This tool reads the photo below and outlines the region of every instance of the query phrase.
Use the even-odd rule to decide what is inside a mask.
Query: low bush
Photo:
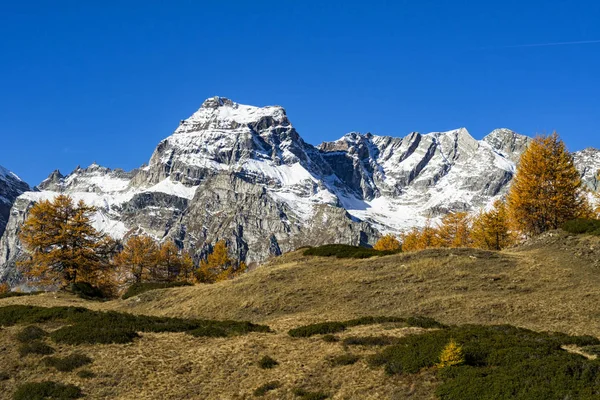
[[[30,354],[39,355],[48,355],[54,353],[54,349],[48,345],[38,340],[35,340],[30,342],[21,344],[18,349],[20,356],[24,357]]]
[[[387,250],[381,251],[365,247],[353,246],[342,244],[330,244],[321,246],[308,248],[302,253],[306,256],[337,257],[335,258],[351,258],[362,259],[377,256],[384,256],[399,253],[401,250]]]
[[[324,342],[332,343],[339,342],[339,337],[332,334],[325,334],[322,338]]]
[[[102,290],[86,282],[77,282],[70,285],[70,291],[74,294],[83,299],[90,300],[101,300],[106,298]]]
[[[125,313],[92,311],[84,308],[66,307],[41,307],[17,305],[0,307],[0,326],[9,326],[21,323],[40,323],[50,321],[57,321],[69,324],[53,332],[50,336],[56,342],[75,345],[85,343],[127,343],[138,337],[138,332],[186,332],[194,336],[226,336],[239,335],[254,332],[270,332],[269,327],[248,322],[228,321],[200,320],[134,315]]]
[[[273,368],[279,364],[278,362],[269,356],[265,355],[258,362],[258,366],[263,369],[269,369]]]
[[[281,383],[278,381],[273,381],[264,384],[254,390],[253,394],[257,397],[263,396],[268,392],[276,389],[280,387],[281,387]]]
[[[136,296],[145,292],[158,289],[172,288],[177,287],[189,286],[193,286],[193,284],[188,282],[147,282],[143,283],[136,283],[132,284],[122,296],[122,299],[127,299],[131,297]]]
[[[88,379],[93,378],[97,375],[95,373],[90,370],[86,369],[84,369],[77,372],[77,376],[83,379]]]
[[[37,291],[33,292],[12,292],[0,293],[0,299],[14,297],[18,297],[36,295],[43,293],[45,293],[42,291]]]
[[[585,234],[600,235],[600,220],[594,219],[579,218],[567,222],[563,224],[562,229],[567,232],[575,234]]]
[[[398,342],[400,338],[388,336],[377,336],[355,337],[351,336],[344,339],[343,344],[347,346],[351,346],[355,345],[362,346],[386,346],[394,344]]]
[[[329,395],[325,393],[320,391],[314,392],[308,391],[302,388],[296,388],[294,389],[293,390],[293,394],[298,397],[302,400],[323,400],[329,398]]]
[[[48,335],[46,331],[34,325],[30,325],[22,329],[15,337],[19,342],[23,343],[27,343],[35,340],[39,340],[43,338]]]
[[[461,347],[465,365],[448,367],[438,371],[442,381],[436,393],[442,399],[459,399],[463,400],[568,398],[587,399],[597,398],[600,393],[600,363],[563,350],[561,346],[577,343],[588,343],[596,347],[600,341],[595,338],[552,333],[540,333],[507,325],[497,326],[483,326],[467,325],[441,330],[432,331],[419,335],[412,335],[400,338],[397,344],[389,346],[370,358],[370,364],[384,366],[387,374],[414,374],[425,368],[433,367],[439,363],[442,352],[452,340]]]
[[[383,316],[368,316],[345,321],[335,321],[312,324],[292,329],[287,333],[293,337],[308,337],[320,334],[331,334],[341,332],[348,328],[363,325],[369,325],[387,323],[401,323],[410,326],[428,328],[445,328],[447,326],[427,317],[413,317],[407,318]]]
[[[83,396],[82,391],[77,386],[69,384],[63,384],[51,381],[44,381],[46,382],[26,383],[19,386],[13,396],[13,400],[34,400],[57,399],[65,400],[70,399],[76,399]]]
[[[3,371],[0,371],[0,381],[4,381],[10,379],[10,375],[7,373]]]
[[[69,372],[75,369],[79,368],[92,362],[92,359],[82,354],[75,353],[68,356],[62,358],[60,357],[46,357],[43,361],[46,366],[55,368],[59,371],[64,372]]]
[[[360,358],[359,356],[353,354],[347,353],[342,355],[334,356],[329,358],[329,363],[333,366],[343,366],[355,364]]]

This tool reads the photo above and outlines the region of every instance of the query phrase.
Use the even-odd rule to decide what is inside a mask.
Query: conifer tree
[[[511,232],[506,203],[498,199],[494,204],[492,209],[488,211],[483,211],[474,217],[471,235],[474,246],[479,248],[491,250],[501,250],[515,243],[515,235]]]
[[[398,239],[394,235],[390,234],[386,234],[379,239],[376,243],[373,248],[379,251],[396,251],[400,249],[401,245]]]
[[[529,236],[539,234],[549,230],[558,228],[565,222],[572,219],[590,214],[590,209],[585,197],[579,173],[573,164],[573,158],[556,132],[548,136],[538,136],[531,143],[521,157],[512,185],[507,198],[509,213],[515,225],[520,231]]]
[[[229,257],[227,250],[226,242],[224,240],[220,240],[214,245],[213,250],[208,256],[206,261],[202,260],[199,268],[196,273],[196,277],[199,282],[206,283],[212,283],[224,280],[230,279],[242,273],[246,270],[246,266],[244,262],[239,262]]]
[[[153,239],[147,236],[139,235],[141,236],[132,236],[125,244],[122,251],[115,257],[115,263],[120,271],[121,279],[128,283],[139,283],[145,281],[156,281],[159,274],[157,270],[159,251],[157,244]]]
[[[169,241],[162,244],[159,249],[158,256],[158,266],[156,275],[158,280],[174,281],[177,280],[190,281],[193,267],[193,261],[189,253],[181,253],[174,242]]]
[[[443,368],[460,365],[465,362],[464,355],[461,347],[456,343],[454,339],[451,339],[449,343],[444,348],[440,355],[440,361],[437,365],[438,368]]]
[[[96,209],[80,201],[76,206],[71,197],[64,195],[59,195],[51,201],[43,200],[37,203],[30,209],[28,217],[23,226],[19,237],[29,253],[29,258],[19,263],[19,267],[25,275],[43,284],[57,284],[64,286],[77,282],[84,281],[93,284],[97,284],[100,278],[109,273],[110,257],[105,250],[113,244],[112,240],[95,230],[91,224],[91,218]]]
[[[438,231],[439,243],[440,247],[448,247],[452,248],[463,247],[470,247],[472,243],[470,236],[470,220],[468,214],[465,212],[452,212],[443,217]]]
[[[439,229],[432,227],[430,221],[428,220],[424,228],[414,228],[407,233],[401,235],[402,245],[402,251],[416,251],[431,248],[440,247]]]

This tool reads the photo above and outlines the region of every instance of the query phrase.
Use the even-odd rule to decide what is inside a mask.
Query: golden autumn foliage
[[[505,201],[497,200],[494,204],[493,209],[487,211],[483,211],[474,217],[471,232],[471,236],[474,246],[480,248],[490,250],[501,250],[512,245],[517,241],[515,235],[511,230],[507,208]]]
[[[452,339],[445,347],[442,351],[440,355],[440,360],[436,367],[443,368],[460,365],[464,363],[465,361],[464,355],[461,347]]]
[[[400,241],[392,234],[386,234],[379,239],[376,243],[373,248],[379,251],[395,251],[400,249],[401,247]]]
[[[438,229],[439,246],[452,248],[463,247],[470,247],[472,243],[470,236],[470,219],[468,213],[464,212],[452,212],[444,216]]]
[[[169,241],[164,243],[159,246],[154,239],[143,235],[138,236],[132,236],[125,244],[122,251],[115,257],[114,261],[118,268],[121,282],[130,284],[144,282],[160,282],[180,280],[189,281],[192,279],[193,261],[189,254],[180,252],[179,248],[174,243]]]
[[[87,205],[82,201],[76,204],[70,196],[60,195],[51,201],[45,199],[37,203],[30,209],[28,217],[23,226],[19,237],[29,254],[29,258],[19,263],[19,267],[26,276],[42,284],[56,284],[63,286],[77,282],[87,282],[93,285],[107,284],[111,278],[110,258],[115,247],[114,241],[95,230],[91,224],[91,218],[96,208]]]
[[[10,286],[6,283],[0,283],[0,295],[5,294],[10,292]]]
[[[157,267],[155,274],[157,280],[176,281],[174,280],[189,281],[192,279],[193,263],[192,257],[187,253],[181,254],[179,249],[172,240],[162,244],[158,250]]]
[[[199,268],[196,272],[196,277],[198,282],[207,283],[212,283],[229,279],[241,274],[246,270],[246,264],[243,262],[239,262],[229,257],[225,240],[220,240],[215,244],[212,252],[208,255],[207,260],[202,260]]]
[[[531,143],[521,157],[507,200],[510,217],[518,230],[527,235],[536,235],[552,229],[556,229],[569,220],[590,215],[590,208],[585,198],[579,173],[574,165],[572,157],[556,132],[548,136],[538,136]]]
[[[429,248],[441,247],[438,229],[431,226],[429,220],[425,227],[420,229],[418,228],[414,228],[410,231],[401,235],[402,245],[402,251],[414,251],[423,250]]]
[[[156,269],[158,261],[158,247],[155,241],[151,237],[139,235],[130,237],[125,244],[122,251],[116,256],[114,261],[119,271],[120,280],[131,284],[154,280],[157,274]]]

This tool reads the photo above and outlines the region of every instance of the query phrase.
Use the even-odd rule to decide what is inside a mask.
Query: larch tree
[[[19,235],[21,241],[28,252],[29,258],[19,263],[19,267],[26,276],[42,284],[56,284],[63,286],[83,281],[96,285],[110,270],[110,255],[107,251],[113,244],[112,240],[99,232],[92,226],[91,219],[96,209],[81,201],[76,204],[70,196],[60,195],[51,200],[43,200],[37,203],[32,207]]]
[[[182,253],[173,241],[169,241],[162,244],[159,249],[158,256],[158,261],[157,278],[168,281],[182,280],[186,281],[190,280],[193,267],[193,261],[189,253]]]
[[[115,257],[115,263],[119,271],[122,281],[129,283],[139,283],[143,281],[154,281],[159,274],[157,271],[159,255],[159,249],[155,241],[151,237],[141,235],[130,237],[125,244],[122,251]]]
[[[575,167],[572,156],[568,151],[556,132],[551,135],[536,137],[522,155],[507,198],[509,213],[516,227],[523,233],[529,236],[539,234],[549,230],[559,228],[564,222],[579,217],[590,215],[590,208],[584,193],[579,173]]]
[[[416,251],[431,248],[440,247],[440,243],[441,243],[438,229],[432,227],[430,221],[428,220],[424,228],[414,228],[410,231],[401,235],[402,251]]]
[[[483,211],[474,217],[472,227],[471,236],[474,246],[479,248],[491,250],[501,250],[515,243],[515,236],[511,229],[508,214],[506,203],[501,200],[497,200],[494,204],[492,209],[488,211]]]
[[[469,215],[465,212],[452,212],[447,214],[443,217],[438,230],[438,234],[440,243],[440,247],[448,247],[452,248],[463,247],[471,247],[472,243],[470,236],[470,232],[471,228]]]
[[[379,251],[395,251],[400,250],[401,246],[400,242],[394,235],[390,234],[386,234],[379,239],[376,243],[373,248]]]
[[[226,242],[224,240],[220,240],[214,245],[213,250],[208,256],[207,259],[200,262],[200,266],[196,272],[196,277],[199,283],[212,283],[224,280],[230,279],[242,273],[246,270],[246,263],[230,258],[228,254]]]

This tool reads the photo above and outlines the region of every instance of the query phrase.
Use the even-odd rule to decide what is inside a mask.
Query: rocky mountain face
[[[133,171],[112,170],[94,164],[84,169],[79,167],[65,177],[56,170],[33,191],[24,192],[15,201],[5,233],[0,240],[0,280],[15,280],[14,265],[22,251],[17,234],[30,207],[37,201],[64,193],[97,207],[94,226],[119,240],[140,231],[161,240],[173,240],[181,247],[193,251],[197,259],[204,257],[218,239],[226,239],[231,253],[252,264],[301,246],[328,243],[372,244],[382,232],[399,232],[425,223],[428,218],[434,219],[451,210],[474,210],[488,205],[506,192],[515,170],[515,164],[530,139],[506,129],[495,130],[482,140],[476,140],[464,129],[426,134],[412,133],[402,138],[351,133],[334,142],[327,142],[315,147],[305,142],[296,131],[281,107],[254,107],[239,104],[224,98],[216,97],[206,100],[198,111],[179,125],[173,134],[160,142],[147,165]],[[589,165],[591,158],[600,164],[600,156],[591,151],[578,158],[578,166]],[[585,181],[592,172],[582,169]]]
[[[3,233],[8,222],[11,207],[18,196],[25,192],[30,190],[29,185],[21,180],[17,175],[0,166],[0,237]]]

